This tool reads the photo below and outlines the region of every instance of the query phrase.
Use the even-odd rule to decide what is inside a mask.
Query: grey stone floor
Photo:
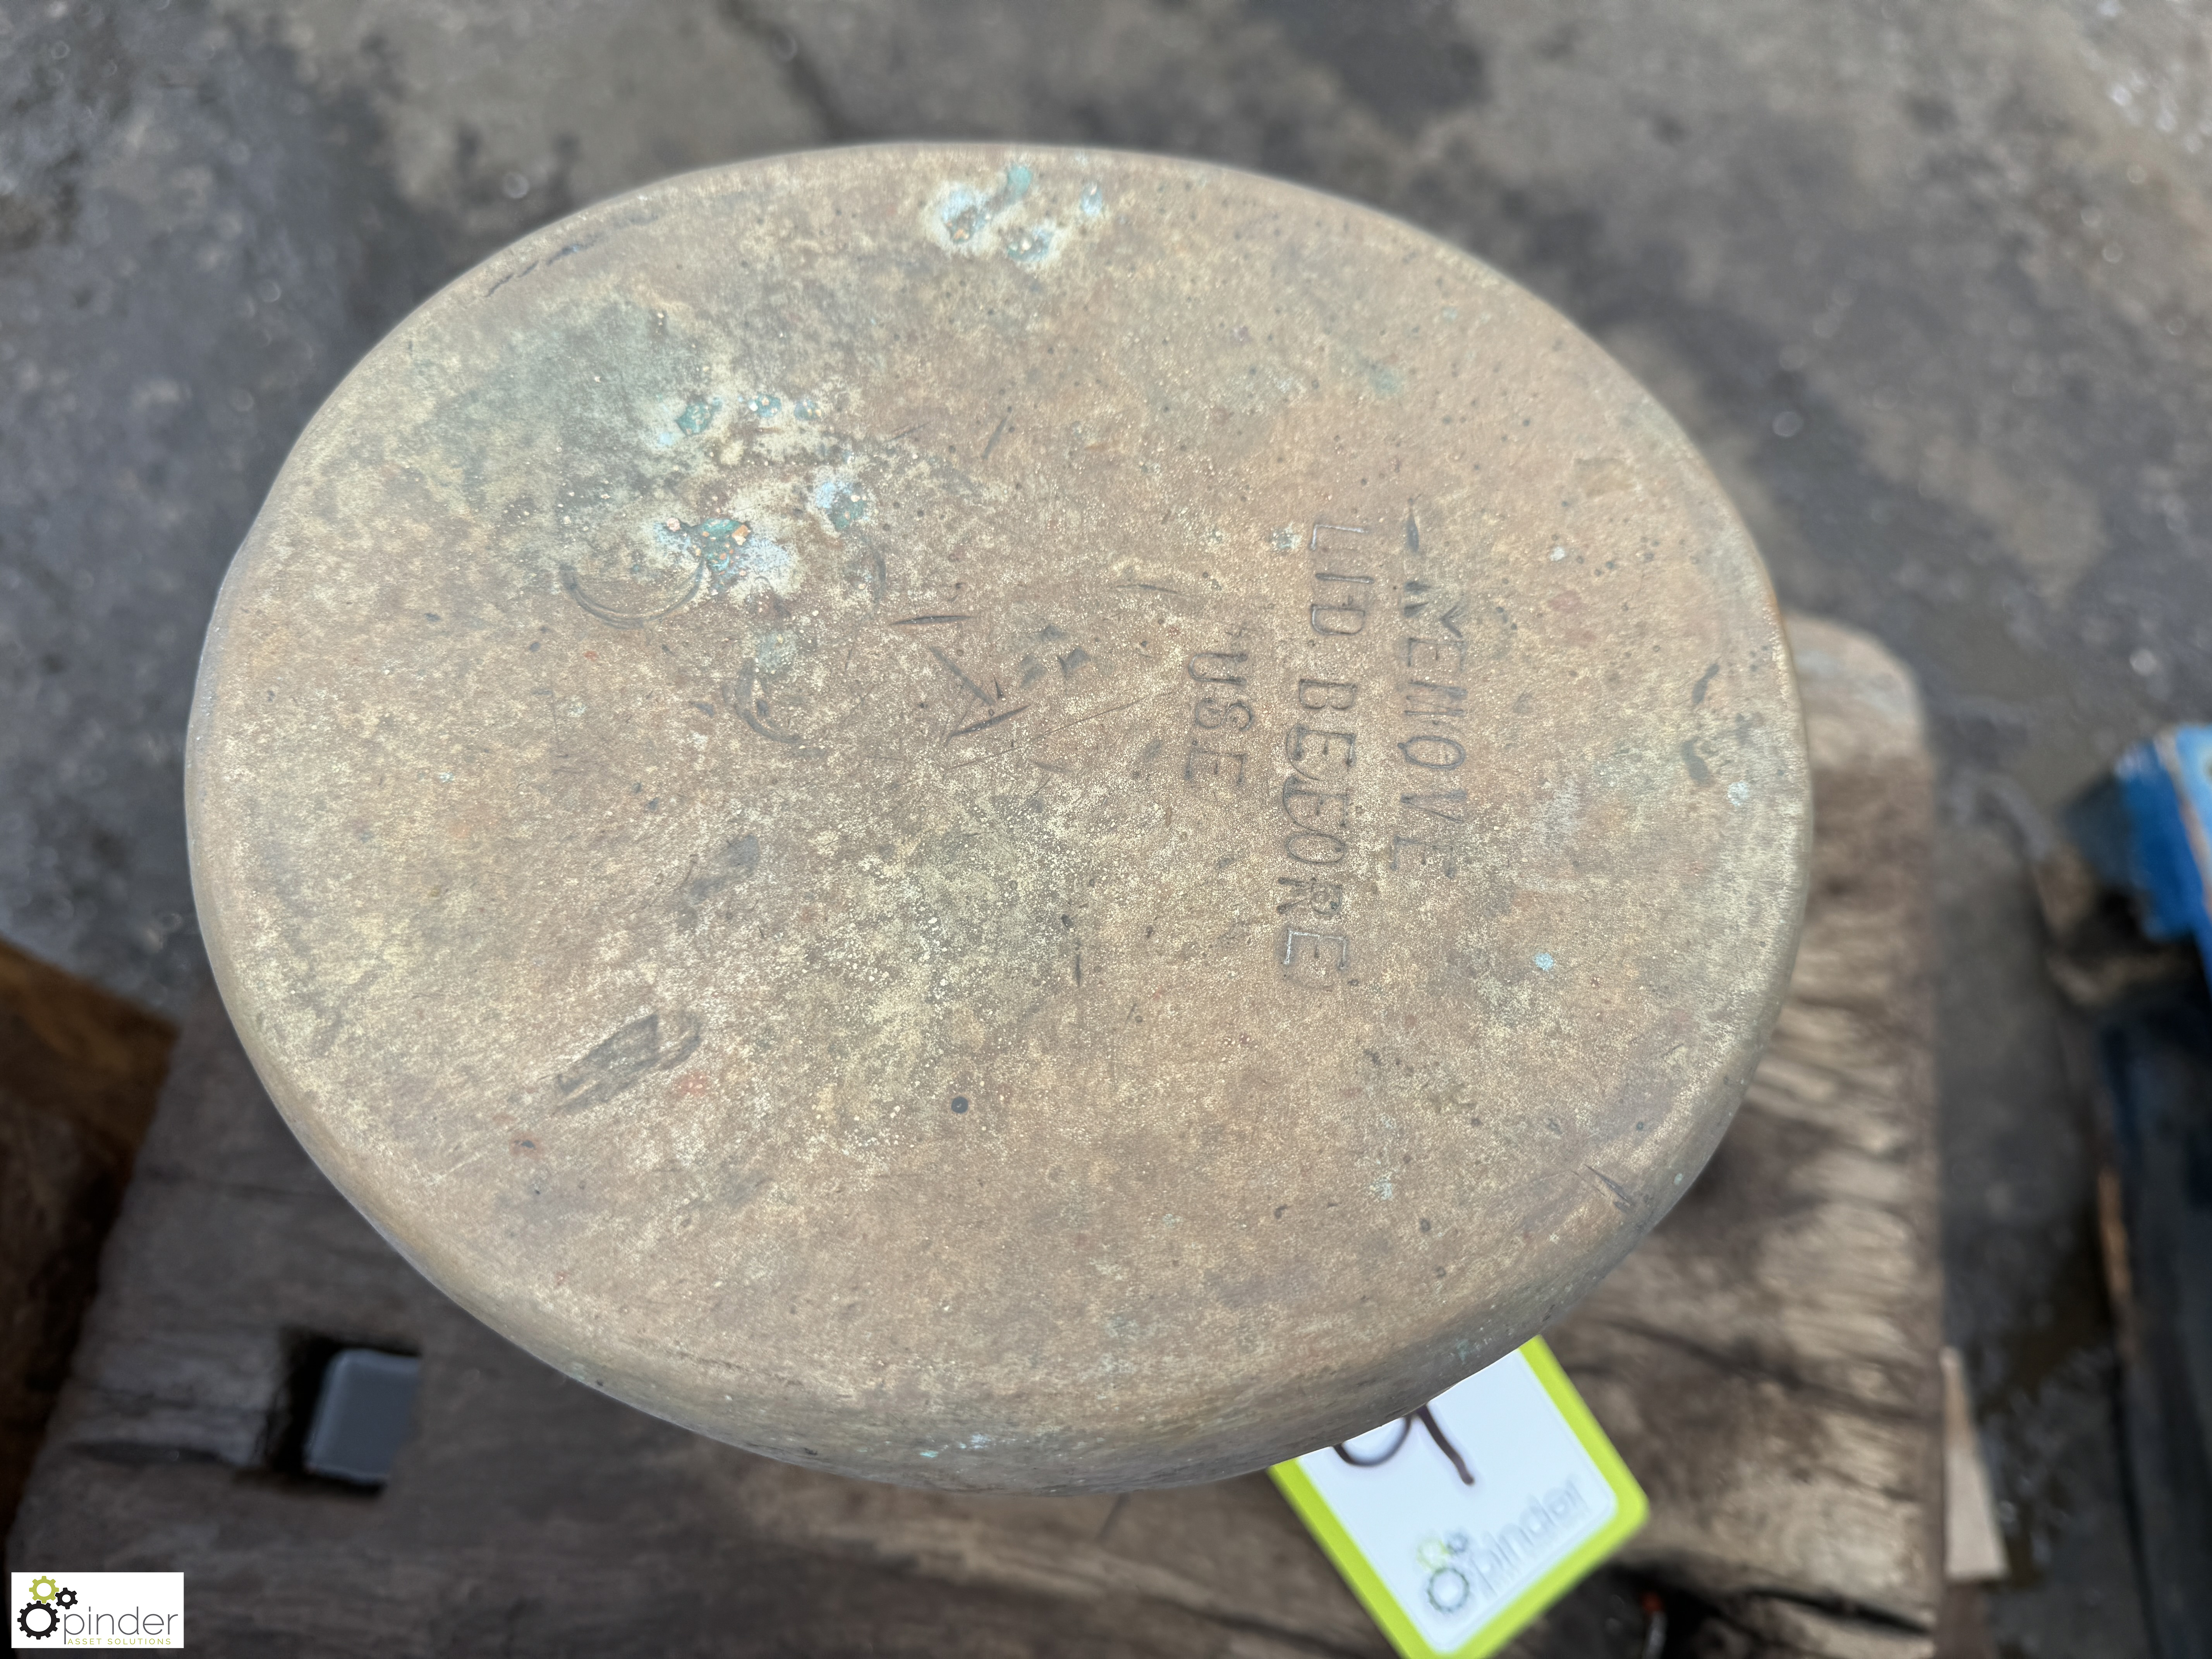
[[[1944,765],[1942,1060],[1950,1315],[1985,1416],[2015,1569],[1990,1618],[2008,1654],[2144,1653],[2112,1432],[2110,1339],[2097,1289],[2081,1113],[2021,873],[2055,805],[2131,738],[2212,704],[2212,9],[2203,0],[1695,0],[1634,8],[1613,0],[0,0],[0,933],[157,1007],[180,1012],[200,979],[178,799],[181,738],[200,630],[223,566],[293,435],[355,356],[434,286],[524,228],[631,182],[750,153],[881,137],[1006,136],[1182,151],[1266,169],[1381,204],[1474,250],[1554,301],[1638,372],[1698,439],[1758,534],[1787,601],[1872,629],[1921,674]]]

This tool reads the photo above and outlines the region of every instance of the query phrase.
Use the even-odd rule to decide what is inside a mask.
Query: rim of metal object
[[[524,238],[427,301],[351,372],[298,441],[228,576],[205,647],[187,751],[193,884],[217,981],[270,1096],[330,1178],[432,1280],[503,1334],[586,1382],[703,1433],[815,1468],[946,1487],[1100,1491],[1218,1478],[1264,1466],[1397,1418],[1526,1339],[1600,1279],[1681,1194],[1726,1128],[1784,994],[1802,906],[1811,805],[1802,733],[1779,615],[1752,541],[1689,441],[1626,372],[1547,306],[1470,256],[1372,210],[1250,173],[1163,157],[1030,146],[893,145],[792,155],[686,175],[609,200]]]

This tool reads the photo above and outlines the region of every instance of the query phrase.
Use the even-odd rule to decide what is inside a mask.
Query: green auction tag
[[[1537,1338],[1395,1423],[1273,1468],[1272,1476],[1403,1659],[1480,1659],[1496,1651],[1598,1565],[1642,1524],[1649,1511],[1644,1496],[1543,1341]]]

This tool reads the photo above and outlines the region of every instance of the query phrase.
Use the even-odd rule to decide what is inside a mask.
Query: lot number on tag
[[[1535,1339],[1407,1416],[1355,1439],[1274,1467],[1273,1478],[1404,1659],[1480,1659],[1502,1646],[1601,1562],[1644,1522],[1646,1499],[1541,1339]]]

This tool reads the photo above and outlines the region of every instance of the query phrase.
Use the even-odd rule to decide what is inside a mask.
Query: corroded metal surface
[[[693,175],[602,204],[516,245],[426,304],[358,368],[301,439],[229,575],[204,657],[189,757],[195,886],[221,985],[270,1091],[322,1167],[435,1282],[496,1328],[579,1377],[701,1431],[817,1467],[942,1486],[1095,1489],[1217,1477],[1296,1453],[1400,1413],[1516,1343],[1594,1283],[1665,1212],[1725,1128],[1780,1000],[1797,933],[1808,823],[1803,741],[1779,622],[1753,548],[1679,429],[1614,364],[1545,306],[1468,257],[1372,212],[1273,182],[1183,163],[1100,153],[907,147],[814,154]]]

